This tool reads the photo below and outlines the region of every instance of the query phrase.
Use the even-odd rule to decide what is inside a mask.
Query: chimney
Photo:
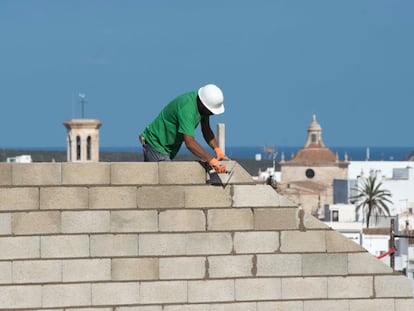
[[[225,124],[223,123],[218,123],[217,126],[217,141],[220,148],[223,152],[225,154],[226,154],[225,147]]]

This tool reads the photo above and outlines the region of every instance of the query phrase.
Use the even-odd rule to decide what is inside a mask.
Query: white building
[[[6,161],[6,162],[11,163],[31,163],[32,161],[31,155],[20,155],[18,156],[12,157],[8,157]]]
[[[348,180],[357,180],[362,177],[367,177],[373,174],[382,182],[382,188],[390,191],[392,195],[392,199],[393,203],[390,211],[392,216],[399,215],[403,213],[408,212],[414,208],[414,163],[409,161],[355,161],[350,163],[348,170]],[[400,227],[400,230],[405,229],[405,227]]]
[[[381,188],[390,191],[391,195],[391,199],[393,203],[389,205],[391,214],[397,223],[395,233],[397,234],[414,228],[414,217],[413,213],[414,203],[414,163],[407,161],[350,161],[348,169],[348,179],[334,182],[334,191],[342,204],[338,203],[325,207],[325,222],[334,229],[342,233],[362,246],[377,257],[389,251],[390,228],[389,218],[383,219],[379,225],[370,226],[370,230],[365,229],[364,217],[361,213],[356,215],[354,204],[350,204],[349,197],[356,194],[355,189],[364,177],[375,176],[382,184]],[[395,259],[395,270],[406,270],[409,277],[413,279],[414,265],[414,246],[409,243],[407,238],[396,238],[397,251]],[[380,259],[387,264],[390,264],[390,257],[386,256]]]

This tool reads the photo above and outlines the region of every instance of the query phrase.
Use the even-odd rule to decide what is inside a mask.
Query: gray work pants
[[[142,145],[144,157],[144,161],[147,162],[154,162],[167,161],[171,161],[169,155],[164,154],[160,153],[154,149],[149,145],[147,143],[143,143]]]

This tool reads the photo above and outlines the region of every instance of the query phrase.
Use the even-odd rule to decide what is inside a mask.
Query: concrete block
[[[0,284],[11,284],[12,282],[12,264],[11,262],[3,261],[5,262],[0,262]]]
[[[279,206],[279,196],[275,190],[271,186],[265,185],[233,185],[233,207],[274,207]]]
[[[41,258],[59,258],[82,257],[89,257],[89,235],[61,235],[59,236],[42,236],[40,246],[41,244]]]
[[[116,185],[143,185],[158,184],[158,163],[154,162],[121,162],[117,163],[111,163],[111,184]]]
[[[282,299],[296,300],[313,299],[326,299],[328,296],[327,283],[327,279],[324,277],[316,278],[318,277],[310,277],[306,278],[284,278],[281,280],[282,288]]]
[[[101,281],[106,281],[111,280],[111,263],[110,259],[73,259],[71,260],[66,260],[62,261],[62,276],[63,282],[78,282]]]
[[[110,231],[110,211],[63,211],[62,214],[62,233],[87,233],[106,232]]]
[[[280,207],[288,207],[292,208],[293,207],[297,208],[299,206],[293,202],[286,197],[278,194],[279,204]]]
[[[139,256],[164,256],[197,255],[203,255],[207,254],[211,255],[220,254],[230,254],[232,250],[232,241],[230,233],[190,233],[186,234],[139,234]]]
[[[178,303],[182,303],[187,302],[187,281],[159,281],[157,282],[142,282],[140,285],[140,303],[145,304],[153,304]]]
[[[37,212],[28,212],[12,213],[12,231],[14,235],[41,234],[46,234],[61,233],[61,225],[60,212],[50,211],[44,212],[41,211]]]
[[[255,183],[251,175],[241,166],[237,162],[233,161],[221,161],[221,165],[225,166],[228,172],[232,172],[228,174],[218,174],[215,172],[212,173],[208,172],[207,175],[207,183],[212,185],[219,186],[223,186],[237,184],[253,184]]]
[[[201,281],[188,281],[188,302],[192,303],[207,302],[234,301],[235,299],[235,291],[234,280],[203,280]]]
[[[297,208],[259,208],[254,210],[254,226],[255,230],[293,230],[298,229]]]
[[[206,257],[177,257],[175,258],[159,258],[159,278],[162,280],[185,279],[201,279],[205,277],[206,271]]]
[[[158,162],[159,176],[159,183],[163,185],[193,184],[206,184],[206,172],[203,166],[198,162],[183,161],[183,162]]]
[[[156,187],[150,186],[145,186],[143,187],[139,187],[137,193],[137,200],[138,208],[147,209],[145,208],[154,209],[177,208],[184,207],[185,197],[184,193],[185,188],[181,186],[160,186]]]
[[[208,257],[209,268],[208,270],[210,278],[223,278],[246,277],[250,277],[254,274],[252,273],[253,267],[253,255],[233,255],[231,256],[212,256]]]
[[[79,209],[88,209],[89,205],[88,188],[84,187],[40,187],[40,209],[50,209],[61,210],[72,209],[70,210]]]
[[[91,187],[89,190],[89,207],[92,209],[133,209],[137,208],[137,188],[132,186],[120,187],[115,187]]]
[[[328,298],[333,299],[342,298],[340,299],[349,298],[366,298],[373,297],[374,293],[373,282],[372,276],[360,277],[328,277]]]
[[[112,309],[109,311],[168,311],[170,306],[154,305],[156,306],[140,306],[122,307],[117,307],[112,310]],[[176,310],[180,310],[182,309],[178,309]],[[76,311],[78,310],[73,310]]]
[[[348,274],[375,274],[392,273],[393,269],[382,262],[375,257],[371,254],[367,252],[361,253],[347,253],[348,259]]]
[[[186,255],[203,255],[230,254],[232,251],[232,238],[230,233],[226,233],[195,233],[186,235]]]
[[[12,310],[18,308],[42,308],[42,289],[41,285],[20,285],[16,286],[0,286],[0,310]]]
[[[302,254],[303,268],[303,276],[309,276],[338,275],[348,275],[348,259],[347,254],[342,253],[336,254],[323,253],[321,254]]]
[[[246,303],[233,303],[217,304],[213,304],[211,305],[209,310],[212,311],[235,311],[233,310],[242,311],[257,311],[256,304],[256,302],[248,302]]]
[[[138,211],[111,211],[110,219],[111,227],[111,232],[158,232],[158,212],[155,210],[140,210]]]
[[[239,254],[244,253],[272,253],[278,250],[279,246],[279,232],[274,232],[264,231],[262,232],[257,231],[253,232],[235,232],[234,237],[234,248],[235,252]]]
[[[13,273],[13,283],[54,283],[62,281],[62,268],[61,261],[55,260],[33,260],[31,261],[14,261],[12,265]]]
[[[177,255],[177,256],[186,254],[186,235],[182,234],[139,234],[139,256],[170,256]]]
[[[0,259],[25,259],[40,258],[39,237],[33,236],[33,237],[30,236],[26,237],[0,237]]]
[[[301,301],[274,301],[270,302],[257,302],[257,311],[304,311],[303,302]]]
[[[209,231],[213,231],[246,230],[250,230],[254,228],[253,219],[253,213],[251,209],[241,208],[239,209],[213,209],[208,211],[207,218],[207,227]]]
[[[138,236],[135,234],[117,234],[113,235],[107,234],[102,235],[94,235],[90,237],[91,256],[104,257],[129,256],[134,256],[138,255]]]
[[[340,311],[349,311],[349,301],[347,300],[307,300],[305,301],[304,302],[304,311],[333,311],[331,310]],[[393,309],[388,309],[388,311],[389,311]],[[363,311],[367,311],[366,309]]]
[[[302,256],[299,254],[269,254],[267,255],[257,255],[257,276],[302,276]]]
[[[12,185],[12,164],[10,163],[0,163],[0,186]]]
[[[346,253],[351,252],[366,252],[366,250],[359,245],[335,230],[329,230],[327,231],[326,232],[326,240],[327,252],[342,252]]]
[[[175,305],[165,305],[162,311],[211,311],[210,306],[211,305],[205,304],[177,304]]]
[[[39,210],[39,188],[32,188],[20,187],[18,188],[0,188],[0,211],[5,211],[28,210]]]
[[[41,186],[54,185],[61,185],[61,163],[15,163],[12,167],[12,173],[13,185],[23,186],[28,185],[37,185]]]
[[[117,281],[136,280],[159,280],[159,258],[116,258],[112,260],[111,270],[112,272],[112,279]]]
[[[399,311],[414,310],[414,300],[411,298],[407,298],[409,299],[395,299],[395,311]],[[378,310],[379,310],[379,308],[375,309]],[[390,310],[392,309],[387,309]]]
[[[281,299],[282,293],[281,282],[280,278],[257,278],[253,279],[235,279],[235,289],[236,301],[248,301],[271,300],[277,300]]]
[[[374,276],[375,292],[376,297],[392,297],[396,298],[405,297],[413,297],[413,280],[409,279],[402,275],[385,275],[383,276]]]
[[[12,231],[11,218],[11,213],[0,213],[0,236],[3,235],[11,235]]]
[[[70,162],[66,163],[62,163],[62,185],[110,185],[110,163],[104,163],[100,162],[94,163],[77,163]]]
[[[222,165],[225,165],[228,171],[232,172],[232,174],[220,174],[219,176],[222,182],[222,183],[230,185],[239,184],[255,184],[255,182],[252,177],[240,164],[235,161],[221,161]]]
[[[53,307],[78,306],[91,306],[91,284],[57,284],[55,285],[43,285],[41,299],[42,297],[43,307]]]
[[[206,231],[206,219],[204,212],[201,210],[167,210],[159,213],[159,230],[162,232],[187,231]]]
[[[281,231],[281,244],[280,251],[289,253],[312,252],[326,252],[326,244],[325,231],[308,231],[304,232],[296,231]]]
[[[140,288],[139,290],[139,283],[135,282],[129,282],[123,283],[119,282],[112,282],[108,283],[102,283],[92,284],[92,305],[98,306],[101,305],[133,304],[139,303]]]
[[[303,223],[305,228],[308,229],[319,229],[330,230],[330,227],[323,222],[319,220],[315,217],[305,212],[303,218]]]
[[[406,309],[398,310],[394,304],[394,299],[380,299],[376,298],[378,299],[360,299],[362,300],[355,299],[349,300],[349,311],[401,311],[405,311],[414,310],[412,309]]]
[[[232,203],[232,199],[230,191],[232,187],[226,187],[225,189],[221,187],[215,187],[208,185],[196,185],[185,187],[185,208],[222,208],[231,207]]]

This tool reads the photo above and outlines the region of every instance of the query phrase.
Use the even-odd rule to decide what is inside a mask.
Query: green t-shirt
[[[157,151],[163,154],[168,154],[172,160],[176,156],[184,140],[183,134],[189,135],[194,137],[196,128],[201,120],[208,122],[209,118],[208,116],[201,116],[198,110],[197,103],[197,91],[193,91],[179,96],[169,103],[160,113],[153,122],[146,127],[143,133],[143,135],[147,143]]]

